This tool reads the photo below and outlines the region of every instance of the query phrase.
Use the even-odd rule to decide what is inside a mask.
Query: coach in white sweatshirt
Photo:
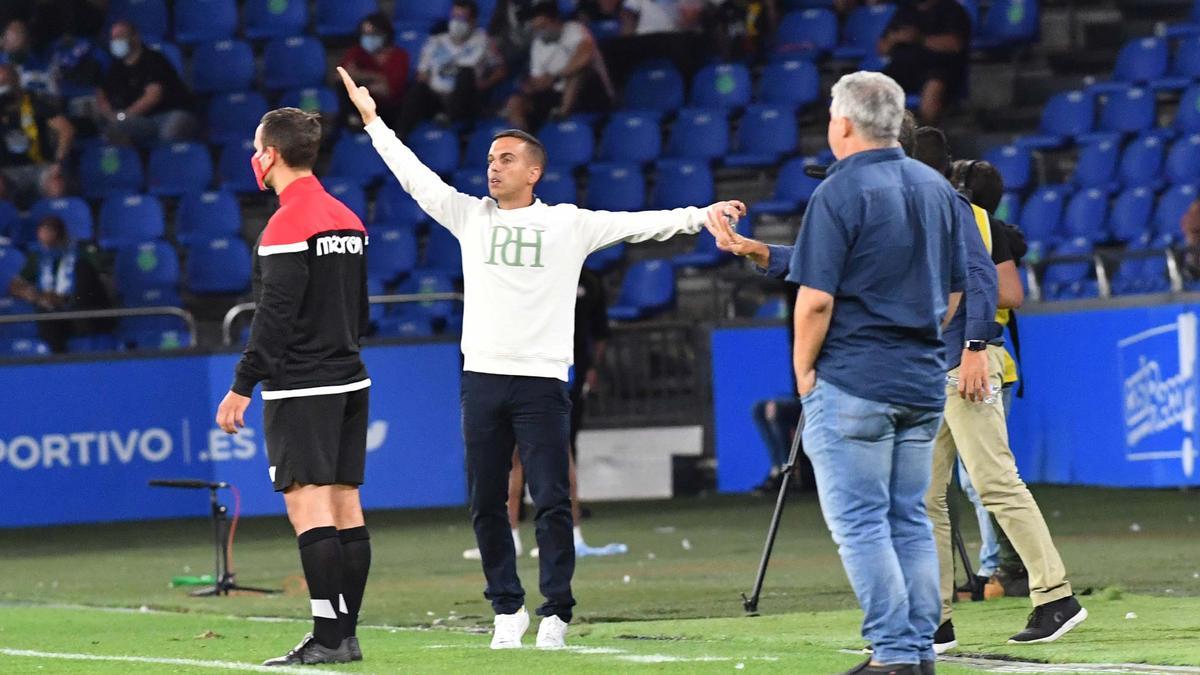
[[[574,604],[570,585],[575,565],[568,482],[569,402],[566,384],[573,357],[574,314],[578,277],[588,254],[621,241],[664,240],[676,234],[718,229],[718,219],[743,216],[746,207],[739,201],[719,202],[708,207],[634,213],[591,211],[567,204],[548,206],[535,198],[534,189],[547,163],[542,143],[525,132],[510,130],[497,135],[487,156],[488,198],[478,198],[457,192],[421,163],[376,114],[371,94],[338,68],[351,100],[359,111],[375,147],[401,185],[436,222],[450,231],[460,242],[464,276],[464,293],[462,406],[472,518],[487,583],[486,595],[496,613],[492,648],[518,648],[529,624],[506,509],[508,476],[514,443],[519,449],[536,509],[536,533],[540,554],[540,589],[546,600],[537,613],[543,617],[536,645],[545,648],[562,647]]]

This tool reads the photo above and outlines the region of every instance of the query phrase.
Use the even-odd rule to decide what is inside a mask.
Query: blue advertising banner
[[[1029,482],[1153,488],[1200,485],[1196,464],[1200,437],[1196,420],[1200,380],[1197,371],[1199,305],[1169,305],[1020,316],[1022,372],[1026,385],[1024,398],[1015,400],[1009,423],[1010,443],[1023,478]],[[712,335],[716,453],[718,458],[718,488],[724,492],[742,492],[761,481],[769,467],[766,450],[750,416],[755,402],[789,391],[789,353],[785,327],[718,329]]]
[[[228,389],[237,355],[221,355],[7,366],[0,368],[0,527],[6,527],[208,515],[207,492],[148,487],[147,481],[156,478],[190,478],[228,482],[240,488],[243,515],[283,513],[283,501],[271,488],[261,427],[261,400],[256,396],[247,414],[247,427],[234,436],[225,435],[213,422],[217,405]],[[365,508],[425,507],[464,504],[466,491],[459,407],[459,353],[455,343],[371,347],[363,352],[372,381],[366,483],[361,491]]]

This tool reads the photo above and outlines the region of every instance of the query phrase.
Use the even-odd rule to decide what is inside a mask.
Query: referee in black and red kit
[[[363,484],[370,381],[360,357],[360,336],[368,321],[364,225],[348,208],[327,193],[312,172],[319,150],[321,127],[317,116],[294,108],[283,108],[266,113],[256,131],[251,163],[261,190],[272,189],[279,195],[280,207],[270,219],[257,244],[254,266],[254,297],[257,305],[247,346],[237,366],[235,380],[217,412],[217,424],[230,435],[245,424],[244,417],[255,385],[261,382],[269,473],[276,491],[282,492],[290,521],[297,535],[301,560],[311,599],[314,630],[286,655],[264,662],[266,666],[349,662],[362,659],[355,631],[370,563],[370,545],[359,498],[359,486]]]

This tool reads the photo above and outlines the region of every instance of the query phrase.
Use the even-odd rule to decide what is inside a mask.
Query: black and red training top
[[[315,176],[295,180],[279,195],[280,207],[268,222],[255,247],[253,267],[253,296],[257,306],[245,351],[237,366],[232,391],[249,397],[257,383],[262,382],[264,400],[342,393],[371,386],[360,356],[360,338],[369,321],[366,263],[367,234],[358,216],[326,192]]]

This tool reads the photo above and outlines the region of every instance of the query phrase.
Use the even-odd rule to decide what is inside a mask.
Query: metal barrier
[[[452,292],[443,292],[439,293],[409,294],[390,294],[369,296],[369,303],[374,304],[395,304],[417,302],[428,302],[454,300],[462,301],[464,297],[462,293]],[[232,328],[237,318],[242,314],[256,310],[256,304],[252,302],[236,304],[226,312],[222,322],[222,343],[226,346],[233,346]]]
[[[18,323],[119,318],[168,315],[178,317],[184,321],[190,336],[190,344],[195,345],[197,337],[196,324],[194,318],[191,313],[178,307],[168,306],[155,306],[140,308],[121,308],[113,309],[39,313],[33,314],[0,315],[0,325]]]
[[[708,424],[711,401],[711,388],[708,325],[690,323],[656,323],[614,327],[607,344],[604,362],[598,365],[599,381],[597,389],[589,392],[585,414],[590,427],[668,426],[675,425]]]

